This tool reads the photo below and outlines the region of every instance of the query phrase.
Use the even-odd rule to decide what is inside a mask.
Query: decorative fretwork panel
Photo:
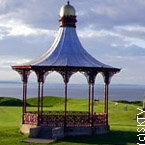
[[[44,111],[43,114],[41,123],[44,125],[53,126],[64,126],[64,120],[65,122],[64,118],[65,118],[64,116],[65,112],[63,111]],[[88,112],[78,111],[67,111],[66,122],[67,126],[84,126],[85,124],[88,125]]]
[[[92,115],[91,113],[89,117],[89,113],[84,111],[67,111],[66,120],[66,126],[91,126],[92,124],[92,118],[93,118],[93,122],[94,126],[101,125],[106,125],[107,120],[107,116],[106,113],[94,113],[92,117]],[[42,115],[41,117],[40,115],[40,125],[47,126],[64,126],[65,117],[64,112],[65,111],[44,111]],[[24,114],[24,123],[27,124],[37,124],[38,120],[38,114],[37,116],[36,112],[29,112]]]
[[[48,126],[63,126],[64,122],[64,115],[43,115],[42,117],[41,124]]]
[[[24,124],[28,124],[37,125],[38,123],[38,114],[30,113],[25,113],[24,116]]]
[[[67,115],[67,126],[90,126],[90,121],[88,115]]]
[[[94,126],[101,125],[105,125],[107,122],[107,117],[106,113],[94,113],[93,119],[94,121]]]

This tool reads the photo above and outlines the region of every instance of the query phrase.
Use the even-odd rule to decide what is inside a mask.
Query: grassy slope
[[[48,97],[44,97],[43,100],[44,103],[43,104],[44,107],[53,107],[53,106],[64,102],[64,98],[60,97],[54,97],[50,96]],[[35,98],[29,98],[31,99],[27,99],[27,103],[32,106],[37,106],[37,99]]]
[[[12,98],[4,97],[0,97],[0,106],[22,106],[22,101],[20,99]]]
[[[125,103],[121,103],[120,102],[118,106],[115,106],[113,101],[109,101],[109,122],[111,126],[111,133],[108,135],[102,135],[93,137],[89,137],[70,138],[66,139],[62,141],[59,141],[52,144],[56,145],[67,145],[65,144],[72,145],[87,145],[91,144],[100,145],[115,145],[119,144],[124,145],[135,145],[137,141],[136,132],[136,122],[135,118],[137,113],[137,109],[136,108],[140,107],[140,104],[128,104],[128,110],[129,111],[124,111],[125,107],[127,104]],[[22,108],[17,106],[18,107],[4,106],[0,106],[0,145],[19,144],[25,144],[20,141],[24,138],[26,138],[26,136],[20,134],[19,132],[19,128],[21,121],[21,112]],[[49,97],[50,98],[46,97],[44,98],[45,104],[45,106],[50,106],[43,109],[47,110],[64,110],[64,100],[63,98],[59,98]],[[68,102],[68,110],[75,110],[80,111],[87,110],[87,106],[88,101],[85,99],[69,99]],[[99,103],[95,102],[95,111],[100,112],[102,112],[104,107],[104,101],[100,101]],[[32,106],[35,106],[37,102],[36,99],[28,99],[28,104]],[[28,107],[28,110],[34,110],[37,108],[35,107]]]

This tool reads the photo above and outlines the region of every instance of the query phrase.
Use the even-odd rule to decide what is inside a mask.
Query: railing
[[[66,112],[62,111],[46,111],[48,112],[43,112],[43,114],[41,118],[41,121],[42,125],[53,126],[64,126],[64,120],[65,122],[64,118],[65,120],[64,113]],[[66,125],[69,126],[84,126],[89,125],[89,121],[88,112],[78,111],[67,111],[66,121]]]
[[[106,113],[98,113],[94,112],[93,119],[94,123],[93,121],[94,125],[94,126],[101,125],[106,125],[107,123],[107,117]]]
[[[93,119],[93,125],[96,126],[101,125],[105,125],[107,121],[107,117],[105,113],[94,113],[93,116],[87,112],[83,111],[67,111],[66,120],[66,126],[91,126],[92,124],[92,117]],[[45,126],[64,126],[65,119],[64,112],[65,111],[44,111],[40,117],[40,125]],[[28,112],[24,114],[24,123],[27,124],[37,124],[38,122],[38,116],[37,112]]]
[[[30,112],[32,113],[24,113],[24,124],[28,124],[37,125],[38,123],[38,114],[34,113]]]

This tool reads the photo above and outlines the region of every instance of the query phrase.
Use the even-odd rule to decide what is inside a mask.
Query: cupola
[[[69,0],[66,5],[62,6],[60,10],[60,17],[67,16],[75,16],[75,8],[74,7],[70,5]]]
[[[60,12],[59,18],[60,26],[61,27],[76,27],[75,23],[76,25],[76,21],[77,23],[75,12],[76,14],[75,9],[73,6],[71,6],[69,1],[67,1],[67,4],[61,7]]]

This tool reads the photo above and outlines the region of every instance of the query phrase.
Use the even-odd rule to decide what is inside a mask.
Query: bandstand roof
[[[38,67],[66,67],[85,68],[102,68],[111,70],[115,71],[119,71],[120,69],[115,68],[111,66],[105,64],[99,61],[92,56],[85,50],[81,44],[77,35],[75,25],[71,25],[67,23],[68,24],[62,25],[61,25],[58,31],[57,37],[52,45],[48,50],[48,51],[41,56],[37,59],[28,63],[17,66],[13,66],[13,68],[17,68]],[[68,4],[62,7],[60,13],[60,20],[59,21],[63,23],[64,20],[62,19],[61,18],[65,18],[70,17],[74,24],[75,24],[74,19],[76,20],[75,11],[75,9],[73,12],[73,8],[71,5],[71,10],[69,13],[69,7],[68,9],[69,2]],[[66,7],[67,9],[64,8]],[[73,15],[74,13],[74,17]]]

